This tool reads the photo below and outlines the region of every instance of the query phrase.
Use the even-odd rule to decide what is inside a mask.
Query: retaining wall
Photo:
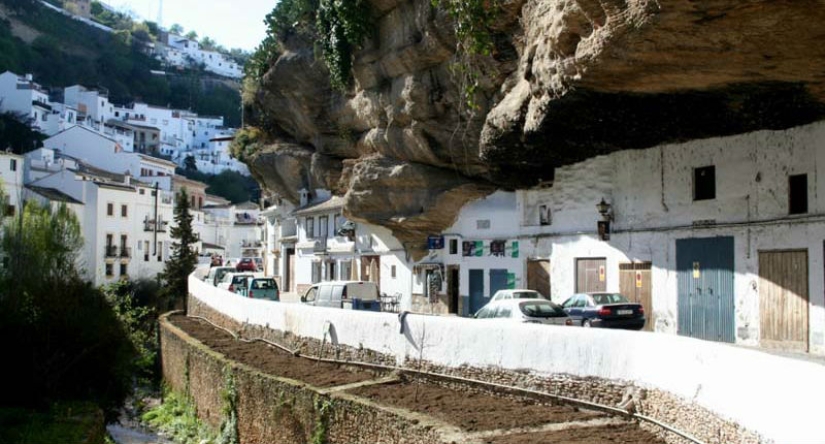
[[[206,284],[190,276],[190,314],[203,316],[235,330],[262,335],[316,354],[322,341],[328,345],[327,351],[340,357],[424,369],[538,389],[570,397],[614,405],[633,392],[637,410],[691,434],[707,443],[750,442],[808,443],[825,441],[818,428],[819,412],[809,400],[825,399],[825,366],[766,354],[758,351],[722,344],[663,334],[507,323],[499,321],[407,314],[402,325],[398,315],[322,308],[246,299]]]

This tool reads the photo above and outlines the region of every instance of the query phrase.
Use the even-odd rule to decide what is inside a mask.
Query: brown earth
[[[598,412],[565,405],[555,405],[534,400],[509,396],[499,396],[493,393],[469,387],[458,388],[412,381],[404,381],[351,389],[349,393],[369,399],[375,402],[426,414],[463,429],[473,441],[495,444],[558,443],[597,443],[656,444],[665,442],[635,424]],[[237,362],[242,363],[266,373],[305,382],[317,387],[331,387],[370,380],[380,376],[375,373],[327,363],[320,363],[297,357],[261,342],[246,342],[235,339],[228,333],[201,320],[179,315],[169,317],[170,322],[211,349]],[[540,427],[551,427],[550,431],[535,431]],[[602,420],[614,423],[607,425],[601,424]],[[567,422],[579,422],[568,427]],[[510,434],[502,434],[502,430],[509,430]]]
[[[223,354],[229,359],[247,365],[265,373],[305,382],[316,387],[328,387],[342,385],[374,379],[375,375],[368,372],[354,372],[345,366],[313,361],[296,357],[281,350],[261,342],[245,342],[236,339],[226,332],[200,320],[179,315],[174,315],[169,318],[170,322],[214,351]]]
[[[581,428],[573,428],[552,432],[529,433],[515,434],[491,438],[483,441],[486,444],[548,444],[553,443],[576,444],[618,443],[625,444],[649,444],[660,443],[664,442],[649,432],[642,430],[635,424],[630,423],[626,424]]]
[[[470,432],[489,430],[536,426],[551,423],[557,423],[573,421],[584,421],[606,416],[594,411],[585,411],[571,406],[542,404],[533,400],[505,398],[488,393],[477,391],[459,390],[442,386],[417,382],[404,382],[377,386],[362,387],[349,391],[354,394],[377,402],[420,412],[426,413]]]

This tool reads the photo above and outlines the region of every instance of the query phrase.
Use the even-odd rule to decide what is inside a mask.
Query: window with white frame
[[[305,223],[306,235],[307,239],[311,239],[315,237],[314,222],[314,217],[308,217],[305,219]]]

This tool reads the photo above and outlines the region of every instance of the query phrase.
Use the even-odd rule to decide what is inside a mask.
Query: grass
[[[194,405],[186,399],[170,390],[165,390],[164,402],[159,406],[148,411],[142,417],[143,421],[153,428],[164,433],[176,442],[183,444],[198,444],[203,442],[212,443],[216,441],[215,433],[206,425],[198,419]]]

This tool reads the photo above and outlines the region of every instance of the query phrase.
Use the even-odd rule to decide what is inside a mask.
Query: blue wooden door
[[[678,279],[678,334],[703,339],[731,343],[735,341],[734,283],[734,237],[708,238],[680,239],[676,241],[676,248]]]
[[[486,302],[484,295],[484,270],[476,269],[469,269],[469,315],[471,316],[475,314]]]
[[[490,281],[490,289],[488,297],[492,297],[498,290],[507,289],[509,288],[508,283],[508,269],[491,269],[489,277]]]

